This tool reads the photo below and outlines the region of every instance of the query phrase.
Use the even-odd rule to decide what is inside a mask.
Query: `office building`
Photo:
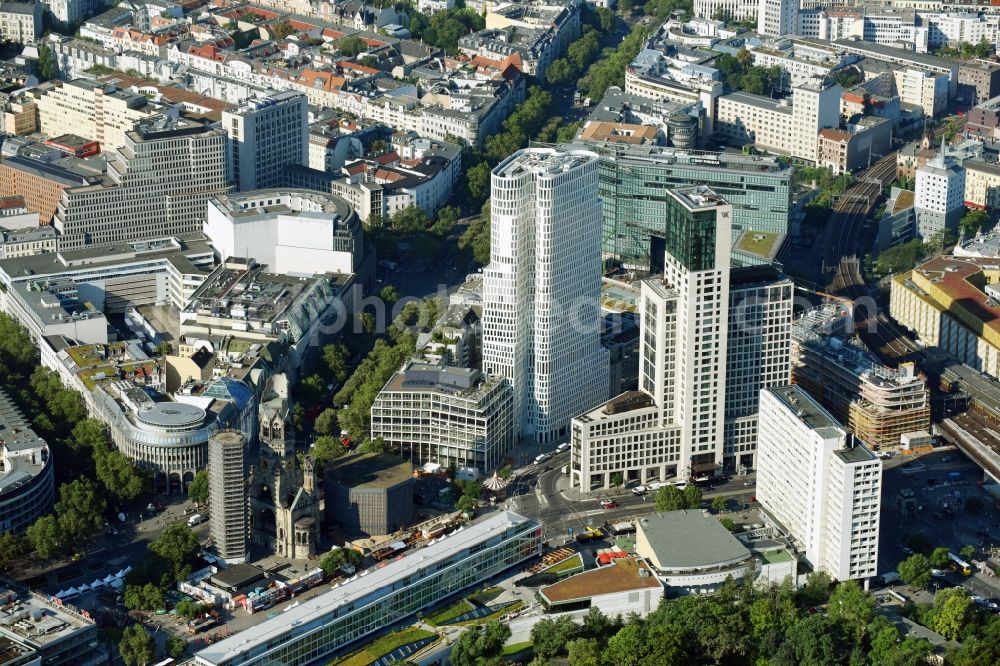
[[[882,470],[882,462],[799,386],[788,385],[763,390],[761,394],[756,495],[767,520],[788,536],[798,551],[817,572],[825,572],[836,580],[865,580],[877,574]]]
[[[44,27],[43,20],[43,13],[44,5],[40,2],[0,2],[0,39],[18,44],[26,44],[34,42],[42,33]]]
[[[759,0],[759,12],[757,17],[757,32],[763,35],[774,37],[794,34],[798,24],[797,16],[799,8],[799,0]]]
[[[760,389],[787,383],[790,370],[790,344],[794,295],[794,282],[771,265],[751,268],[733,269],[730,274],[725,393],[724,460],[727,471],[743,471],[756,467],[757,426]]]
[[[0,532],[22,533],[39,517],[48,513],[54,502],[53,462],[47,443],[36,435],[22,413],[4,390],[0,390],[0,464]]]
[[[753,143],[757,148],[813,162],[817,162],[818,146],[817,136],[822,128],[838,127],[840,122],[840,99],[843,91],[841,87],[827,79],[815,78],[809,82],[794,87],[791,102],[743,92],[734,92],[718,97],[715,130],[735,144]]]
[[[705,187],[683,187],[670,190],[663,276],[642,281],[638,309],[641,327],[639,390],[620,395],[572,420],[571,483],[586,491],[610,487],[612,475],[620,475],[626,483],[678,477],[685,478],[722,471],[723,455],[724,394],[726,385],[729,301],[729,254],[732,207]]]
[[[0,159],[0,196],[22,196],[29,210],[38,213],[40,224],[50,225],[65,188],[101,183],[107,166],[95,160],[78,160],[71,158],[49,162],[25,156],[14,156]]]
[[[1000,94],[1000,64],[986,60],[974,59],[959,65],[959,92],[965,101],[980,104],[984,103]]]
[[[514,388],[515,432],[547,443],[567,436],[570,418],[607,399],[608,354],[601,346],[599,322],[601,207],[598,188],[598,162],[596,154],[580,150],[523,149],[502,162],[492,172],[492,205],[491,262],[484,270],[483,305],[483,371],[504,376]]]
[[[957,235],[958,224],[965,212],[965,169],[953,158],[945,154],[944,141],[938,155],[916,170],[915,209],[918,235],[925,240],[929,239],[937,233],[947,231]]]
[[[704,19],[714,19],[721,15],[727,17],[727,20],[740,21],[758,20],[760,4],[759,0],[693,0],[693,16]]]
[[[107,663],[108,655],[98,634],[98,626],[89,615],[50,596],[30,591],[8,579],[0,579],[0,600],[4,601],[0,609],[0,645],[5,666],[96,666]]]
[[[671,205],[667,189],[688,185],[705,185],[732,205],[732,239],[735,243],[742,232],[764,232],[772,234],[788,234],[791,203],[792,168],[771,157],[699,152],[648,146],[636,147],[617,144],[585,142],[587,148],[599,154],[599,192],[602,202],[603,228],[602,254],[605,262],[614,262],[631,269],[652,270],[659,268],[662,258],[662,238],[666,233],[667,208]],[[736,266],[757,262],[738,251],[734,246],[730,262]]]
[[[971,108],[968,113],[965,129],[968,133],[981,135],[986,138],[993,138],[1000,123],[1000,96],[995,96],[987,100],[979,103]]]
[[[37,108],[40,129],[43,134],[54,137],[66,134],[73,134],[99,143],[104,153],[113,153],[126,144],[126,134],[134,129],[136,123],[159,111],[159,105],[151,104],[146,95],[119,89],[114,85],[102,83],[92,79],[81,78],[68,81],[51,81],[43,84],[31,91]]]
[[[541,588],[538,592],[541,601],[548,613],[577,610],[584,607],[597,609],[609,617],[636,614],[641,617],[647,616],[659,606],[664,596],[663,586],[647,564],[639,558],[618,558],[608,565],[578,573],[547,587]]]
[[[202,231],[208,198],[227,193],[224,162],[225,135],[220,131],[193,121],[162,116],[153,116],[138,123],[135,129],[126,133],[124,146],[108,156],[108,181],[98,185],[66,188],[53,221],[60,234],[60,248],[70,250],[91,246],[109,246],[117,243],[146,240]]]
[[[826,304],[801,314],[792,329],[792,380],[832,413],[834,417],[870,446],[876,449],[898,447],[904,434],[930,429],[930,394],[925,378],[917,374],[913,363],[902,363],[895,369],[882,365],[875,356],[844,335],[833,334],[834,322],[848,316],[841,304]]]
[[[364,239],[360,220],[347,202],[335,196],[318,192],[287,188],[234,193],[213,198],[208,201],[204,230],[223,262],[232,257],[252,257],[277,273],[359,273],[365,256]]]
[[[852,38],[850,39],[839,39],[830,43],[820,42],[826,46],[833,45],[847,53],[861,56],[868,60],[888,63],[899,68],[905,68],[910,67],[934,73],[941,73],[946,75],[949,81],[948,94],[949,99],[954,98],[957,92],[959,67],[959,62],[925,53],[920,53],[910,49],[886,45],[860,39]]]
[[[900,99],[901,103],[909,104],[920,107],[926,116],[935,117],[941,114],[946,110],[949,99],[949,92],[950,80],[947,74],[940,72],[934,72],[914,67],[905,67],[893,71],[896,92]]]
[[[485,473],[497,467],[515,445],[514,399],[512,387],[502,376],[485,374],[474,369],[412,361],[408,361],[382,389],[371,408],[371,437],[380,437],[393,449],[397,449],[416,466],[431,462],[447,467],[474,467]]]
[[[939,347],[960,362],[994,377],[1000,377],[1000,297],[995,285],[1000,277],[995,258],[941,256],[923,263],[914,270],[893,276],[890,286],[890,313],[894,320],[914,332],[921,341],[930,347]]]
[[[328,523],[339,525],[341,529],[353,534],[360,533],[370,536],[391,534],[409,525],[413,518],[413,466],[410,462],[389,454],[362,454],[358,453],[341,457],[324,465],[325,510]]]
[[[337,585],[331,590],[254,627],[218,641],[196,653],[194,659],[199,666],[250,666],[278,661],[289,666],[302,666],[324,659],[336,651],[362,640],[372,633],[429,608],[439,601],[465,590],[541,553],[542,529],[538,522],[507,511],[502,511],[428,545]]]
[[[5,310],[19,321],[40,345],[45,344],[45,338],[52,336],[62,336],[82,344],[107,343],[109,323],[102,312],[96,309],[91,303],[81,300],[79,286],[70,279],[52,280],[43,278],[14,284],[3,300]]]
[[[308,166],[309,160],[309,141],[308,104],[305,94],[292,91],[283,91],[261,99],[251,100],[238,108],[223,110],[222,126],[226,133],[226,160],[227,180],[240,191],[244,191],[278,187],[284,184],[285,170],[294,165]]]
[[[208,469],[210,534],[218,555],[228,564],[236,564],[246,561],[248,553],[249,526],[248,521],[247,473],[245,461],[247,440],[243,433],[237,430],[226,430],[215,433],[208,441]]]

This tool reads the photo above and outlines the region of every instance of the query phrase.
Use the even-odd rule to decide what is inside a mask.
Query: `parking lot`
[[[945,547],[956,553],[964,546],[972,545],[977,548],[976,559],[983,559],[983,549],[1000,542],[999,513],[990,495],[977,484],[983,479],[982,471],[955,449],[950,448],[915,457],[898,456],[886,461],[884,466],[880,540],[879,573],[894,571],[900,561],[908,556],[904,549],[925,544],[930,548]],[[993,580],[980,575],[975,577],[987,588],[995,587],[992,596],[998,596],[1000,588]],[[960,583],[964,576],[949,574],[948,579]],[[912,493],[912,497],[903,497],[907,493]]]

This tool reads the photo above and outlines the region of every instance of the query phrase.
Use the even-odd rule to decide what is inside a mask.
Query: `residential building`
[[[827,77],[861,60],[859,56],[847,54],[835,47],[820,47],[817,42],[801,40],[789,36],[773,39],[761,46],[757,46],[750,51],[754,65],[765,67],[780,67],[782,71],[782,90],[791,90],[795,87],[809,82],[815,77]]]
[[[115,69],[117,65],[118,53],[113,49],[104,47],[98,43],[67,37],[61,37],[52,33],[46,44],[52,51],[55,58],[58,73],[61,78],[68,80],[88,76],[88,71],[98,66]]]
[[[43,278],[15,283],[3,298],[4,309],[23,325],[40,346],[46,344],[45,339],[50,336],[61,336],[85,344],[108,343],[108,322],[103,314],[90,303],[81,299],[79,287],[72,281],[67,279],[55,280]]]
[[[641,332],[639,390],[621,395],[572,419],[571,484],[586,492],[610,487],[612,475],[620,475],[626,483],[678,477],[684,479],[721,470],[723,463],[724,396],[726,384],[729,301],[729,254],[732,207],[707,188],[690,186],[666,190],[670,200],[662,276],[642,281],[638,308]]]
[[[959,68],[959,93],[965,100],[978,104],[984,103],[1000,94],[1000,64],[986,60],[974,59],[961,64]]]
[[[37,116],[37,106],[25,96],[18,101],[12,100],[8,102],[4,111],[4,130],[7,134],[16,136],[29,135],[38,131]]]
[[[907,49],[856,39],[837,39],[832,44],[850,54],[860,55],[867,60],[884,62],[903,68],[912,68],[929,72],[935,74],[939,73],[947,75],[949,81],[948,98],[953,99],[957,92],[959,62]]]
[[[715,128],[718,133],[737,143],[753,142],[757,148],[806,160],[816,163],[818,150],[817,136],[822,128],[839,126],[839,112],[842,87],[827,80],[815,79],[793,89],[791,102],[740,92],[729,93],[718,98]]]
[[[982,135],[987,138],[995,138],[997,134],[996,129],[1000,124],[1000,96],[995,96],[985,101],[980,102],[969,110],[965,129],[971,133]]]
[[[775,37],[794,34],[797,26],[797,15],[799,8],[798,0],[760,0],[759,7],[759,13],[757,17],[757,32],[763,35]]]
[[[930,392],[924,377],[917,374],[913,363],[903,363],[896,369],[885,366],[873,355],[849,338],[850,329],[833,335],[831,321],[846,316],[841,304],[827,304],[805,312],[796,320],[792,335],[792,379],[842,422],[858,437],[875,449],[899,447],[902,434],[930,429]]]
[[[196,653],[194,662],[200,666],[250,666],[277,658],[289,666],[304,666],[358,641],[387,626],[431,607],[437,602],[469,588],[541,553],[542,529],[537,522],[508,511],[501,511],[466,527],[459,533],[444,537],[382,566],[367,571],[365,577],[356,577],[311,600],[245,631],[214,643]]]
[[[57,251],[57,236],[54,228],[47,225],[22,229],[8,230],[0,224],[0,259],[13,258]]]
[[[1000,16],[981,14],[977,11],[961,11],[961,7],[954,7],[956,11],[946,12],[919,12],[920,19],[927,32],[927,46],[931,51],[946,45],[957,47],[964,43],[977,45],[984,41],[991,45],[996,44],[1000,27]]]
[[[928,36],[926,27],[921,27],[921,23],[914,10],[909,8],[899,9],[887,8],[871,9],[864,12],[860,32],[857,36],[864,40],[878,44],[896,46],[902,46],[924,54],[928,48]]]
[[[0,583],[0,599],[5,600],[0,612],[0,640],[3,644],[5,663],[11,666],[31,665],[50,666],[96,666],[107,662],[108,655],[98,634],[98,626],[89,615],[49,595],[33,592],[5,577]]]
[[[106,6],[98,0],[49,0],[45,3],[55,19],[65,26],[69,26],[88,18],[97,14]]]
[[[918,235],[925,240],[942,231],[957,233],[959,221],[964,214],[965,186],[965,169],[953,158],[946,155],[943,140],[941,151],[935,158],[916,170],[915,207]]]
[[[889,153],[893,131],[893,124],[889,119],[870,116],[863,116],[848,124],[847,129],[827,128],[820,130],[818,139],[817,166],[828,168],[835,174],[852,173],[859,169],[866,168],[878,161],[880,157]]]
[[[32,91],[38,111],[38,117],[41,133],[54,137],[69,133],[98,142],[105,153],[112,153],[126,145],[126,134],[134,130],[137,123],[160,110],[158,105],[151,104],[145,95],[118,89],[112,85],[100,83],[92,79],[79,78],[68,81],[54,81],[43,84]]]
[[[87,246],[108,246],[125,241],[140,241],[200,231],[205,220],[207,199],[228,192],[225,170],[225,135],[222,131],[188,120],[160,115],[138,122],[135,129],[126,133],[125,145],[108,156],[108,181],[102,184],[65,189],[53,222],[60,234],[60,248],[77,249]]]
[[[41,34],[43,30],[43,6],[41,2],[0,2],[0,39],[19,44],[26,44],[34,42]]]
[[[515,434],[531,436],[544,443],[568,436],[570,418],[607,399],[608,354],[600,345],[599,315],[601,210],[598,189],[598,161],[596,153],[579,150],[538,149],[523,149],[500,163],[492,173],[491,263],[484,269],[483,308],[483,371],[504,376],[514,388]]]
[[[106,165],[86,160],[77,160],[71,158],[49,162],[25,156],[17,156],[0,158],[0,196],[9,196],[18,195],[23,197],[29,210],[38,213],[40,224],[50,224],[61,200],[64,189],[101,182]]]
[[[289,166],[309,164],[309,133],[307,97],[303,94],[291,91],[277,92],[262,99],[254,99],[235,109],[223,110],[222,126],[226,134],[226,159],[227,180],[240,191],[245,191],[279,187],[284,183],[285,171]]]
[[[804,4],[798,11],[796,35],[801,37],[822,40],[836,40],[856,36],[861,37],[865,27],[864,12],[856,9],[844,8],[830,9],[813,7],[808,9]]]
[[[694,0],[693,7],[693,15],[698,18],[713,19],[719,16],[725,16],[727,20],[738,21],[756,21],[759,16],[760,0]]]
[[[794,283],[772,265],[732,269],[729,278],[729,305],[726,360],[725,413],[723,443],[725,467],[732,472],[756,468],[756,455],[759,397],[761,389],[787,383],[790,371],[790,354]]]
[[[577,141],[599,154],[599,193],[602,201],[603,229],[602,254],[605,262],[619,262],[628,269],[655,270],[661,264],[661,255],[652,253],[667,232],[667,210],[671,205],[670,188],[689,185],[706,185],[732,205],[732,238],[734,243],[742,232],[764,232],[774,234],[787,234],[791,199],[792,168],[771,157],[746,156],[729,153],[694,152],[672,148],[643,146],[637,147],[587,141],[581,136]],[[739,253],[734,244],[731,259],[732,265],[743,265],[753,261]]]
[[[218,555],[227,564],[238,564],[247,560],[249,535],[246,461],[247,439],[240,430],[226,430],[215,433],[208,441],[208,469],[210,533]]]
[[[724,88],[719,72],[713,68],[682,62],[666,54],[675,47],[670,44],[669,35],[662,28],[648,40],[647,45],[626,68],[624,92],[660,105],[667,103],[681,105],[681,108],[699,106],[703,115],[703,126],[700,130],[707,136],[714,131],[717,98],[723,94]],[[613,88],[606,95],[613,93]],[[603,101],[599,108],[605,106]]]
[[[365,244],[361,223],[351,206],[338,197],[318,192],[286,188],[247,191],[214,197],[208,201],[204,231],[223,262],[232,257],[252,257],[278,274],[299,273],[359,273],[366,257]]]
[[[925,262],[912,271],[895,275],[890,283],[890,314],[899,323],[916,334],[926,346],[939,347],[961,362],[980,372],[1000,378],[1000,308],[996,304],[999,296],[994,285],[1000,278],[1000,273],[995,258],[943,256]]]
[[[341,530],[351,534],[359,533],[369,536],[391,534],[410,525],[413,520],[413,466],[410,462],[388,454],[371,454],[357,453],[341,457],[324,465],[325,502],[326,520],[331,524],[339,525]]]
[[[396,448],[415,465],[433,462],[444,466],[473,467],[485,472],[497,468],[515,444],[515,422],[513,390],[508,382],[500,375],[484,375],[480,370],[437,364],[407,361],[382,389],[371,408],[371,437],[380,437],[392,448]]]
[[[980,158],[966,159],[963,163],[965,170],[965,182],[964,203],[966,207],[990,210],[1000,208],[1000,164],[986,161]]]
[[[786,534],[814,571],[825,572],[838,582],[852,579],[866,581],[877,574],[879,539],[882,462],[800,387],[789,385],[762,390],[761,394],[756,497],[767,520]]]
[[[946,110],[949,99],[949,78],[945,73],[928,71],[912,67],[904,67],[893,72],[896,90],[901,102],[918,106],[923,110],[925,115],[935,117],[942,113]]]
[[[55,496],[53,462],[48,444],[32,430],[30,423],[4,390],[0,389],[0,471],[0,534],[7,532],[22,534],[39,517],[48,513],[53,505]]]

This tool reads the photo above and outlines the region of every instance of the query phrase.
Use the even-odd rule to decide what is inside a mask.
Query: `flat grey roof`
[[[796,384],[772,387],[767,390],[780,400],[790,412],[797,415],[810,429],[815,430],[823,428],[834,428],[844,432],[842,425],[824,408]]]
[[[409,460],[386,454],[353,454],[336,459],[325,465],[327,471],[340,483],[353,488],[386,489],[405,482],[413,477],[413,466]]]
[[[852,40],[843,39],[832,41],[834,45],[849,49],[853,49],[863,53],[869,53],[886,58],[915,63],[926,66],[951,70],[958,67],[958,63],[933,55],[925,54],[862,40]],[[804,41],[822,44],[820,40],[804,39]]]
[[[642,530],[658,561],[666,568],[690,569],[718,565],[750,557],[750,551],[714,517],[697,510],[682,510],[653,514],[639,519],[637,527]]]
[[[237,633],[197,652],[195,656],[201,663],[218,664],[234,658],[264,644],[285,640],[294,628],[352,602],[384,589],[410,576],[418,569],[426,569],[438,562],[446,560],[460,550],[485,541],[510,527],[535,523],[530,519],[509,511],[502,511],[424,547],[416,549],[399,559],[394,559],[383,567],[366,570],[336,588],[245,631]]]
[[[159,402],[137,412],[137,418],[145,424],[157,427],[170,428],[175,428],[188,426],[202,422],[206,416],[206,411],[193,404],[169,402]]]
[[[791,114],[792,110],[791,105],[783,106],[776,100],[763,96],[737,91],[722,96],[718,99],[730,99],[737,102],[768,110]]]

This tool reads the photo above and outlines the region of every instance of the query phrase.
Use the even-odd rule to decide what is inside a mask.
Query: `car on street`
[[[565,442],[560,444],[556,447],[556,452],[559,453],[566,451],[570,448],[570,444]]]
[[[745,481],[743,485],[745,487],[749,487],[754,485],[754,482],[752,481]]]
[[[907,555],[912,555],[915,553],[914,552],[911,548],[907,547],[903,546],[905,547],[902,547],[902,552]]]
[[[640,485],[631,489],[632,493],[638,496],[644,495],[647,491],[647,487]]]
[[[538,465],[545,462],[551,458],[551,454],[544,453],[538,455],[534,460],[534,464]]]
[[[663,482],[653,482],[648,484],[647,489],[652,492],[657,491],[664,487],[668,485],[667,483]]]
[[[931,571],[932,577],[937,578],[944,578],[946,574],[944,570],[938,569],[932,569]]]
[[[610,499],[606,499],[601,501],[601,507],[606,510],[617,508],[620,507],[618,503]]]

